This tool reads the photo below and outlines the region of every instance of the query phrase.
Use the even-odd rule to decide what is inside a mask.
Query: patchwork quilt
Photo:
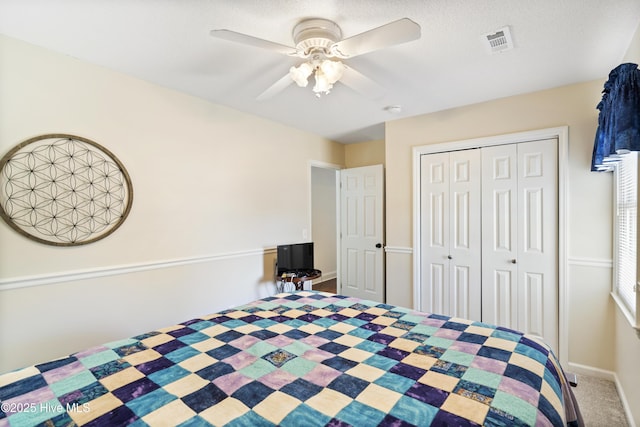
[[[145,334],[78,352],[68,357],[0,375],[0,426],[65,426],[72,425],[105,426],[297,426],[562,426],[575,420],[575,413],[567,410],[568,393],[564,375],[551,351],[542,343],[518,332],[473,321],[419,312],[386,304],[319,292],[305,291],[281,294]]]

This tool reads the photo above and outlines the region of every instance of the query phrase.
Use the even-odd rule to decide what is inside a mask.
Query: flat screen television
[[[302,243],[283,245],[277,245],[277,259],[278,277],[285,273],[293,273],[306,271],[314,269],[314,249],[313,242],[306,243]]]

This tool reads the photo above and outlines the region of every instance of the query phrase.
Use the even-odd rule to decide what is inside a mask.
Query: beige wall
[[[359,143],[344,145],[345,153],[345,167],[350,168],[380,164],[385,164],[385,144],[384,140],[379,140],[377,141],[370,141]]]
[[[134,200],[129,217],[115,233],[96,243],[70,248],[48,246],[28,240],[0,221],[0,372],[56,357],[96,344],[133,335],[267,295],[273,290],[273,246],[282,241],[302,241],[305,230],[310,233],[310,163],[315,162],[344,165],[344,146],[316,136],[185,95],[5,37],[0,38],[0,153],[4,154],[16,144],[36,135],[51,133],[71,133],[91,139],[111,150],[124,164],[133,180]],[[293,199],[305,201],[292,209],[283,209]],[[286,185],[288,192],[276,191]]]

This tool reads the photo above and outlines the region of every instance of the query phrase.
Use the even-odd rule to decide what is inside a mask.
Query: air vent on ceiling
[[[493,33],[485,34],[482,39],[484,40],[490,53],[497,53],[513,49],[513,43],[510,30],[508,26],[506,26],[498,30]]]

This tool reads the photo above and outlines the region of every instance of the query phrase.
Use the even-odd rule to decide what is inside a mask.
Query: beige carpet
[[[603,427],[607,426],[624,427],[628,426],[622,405],[614,383],[610,381],[600,378],[578,375],[578,386],[572,389],[575,395],[583,417],[586,427]]]

